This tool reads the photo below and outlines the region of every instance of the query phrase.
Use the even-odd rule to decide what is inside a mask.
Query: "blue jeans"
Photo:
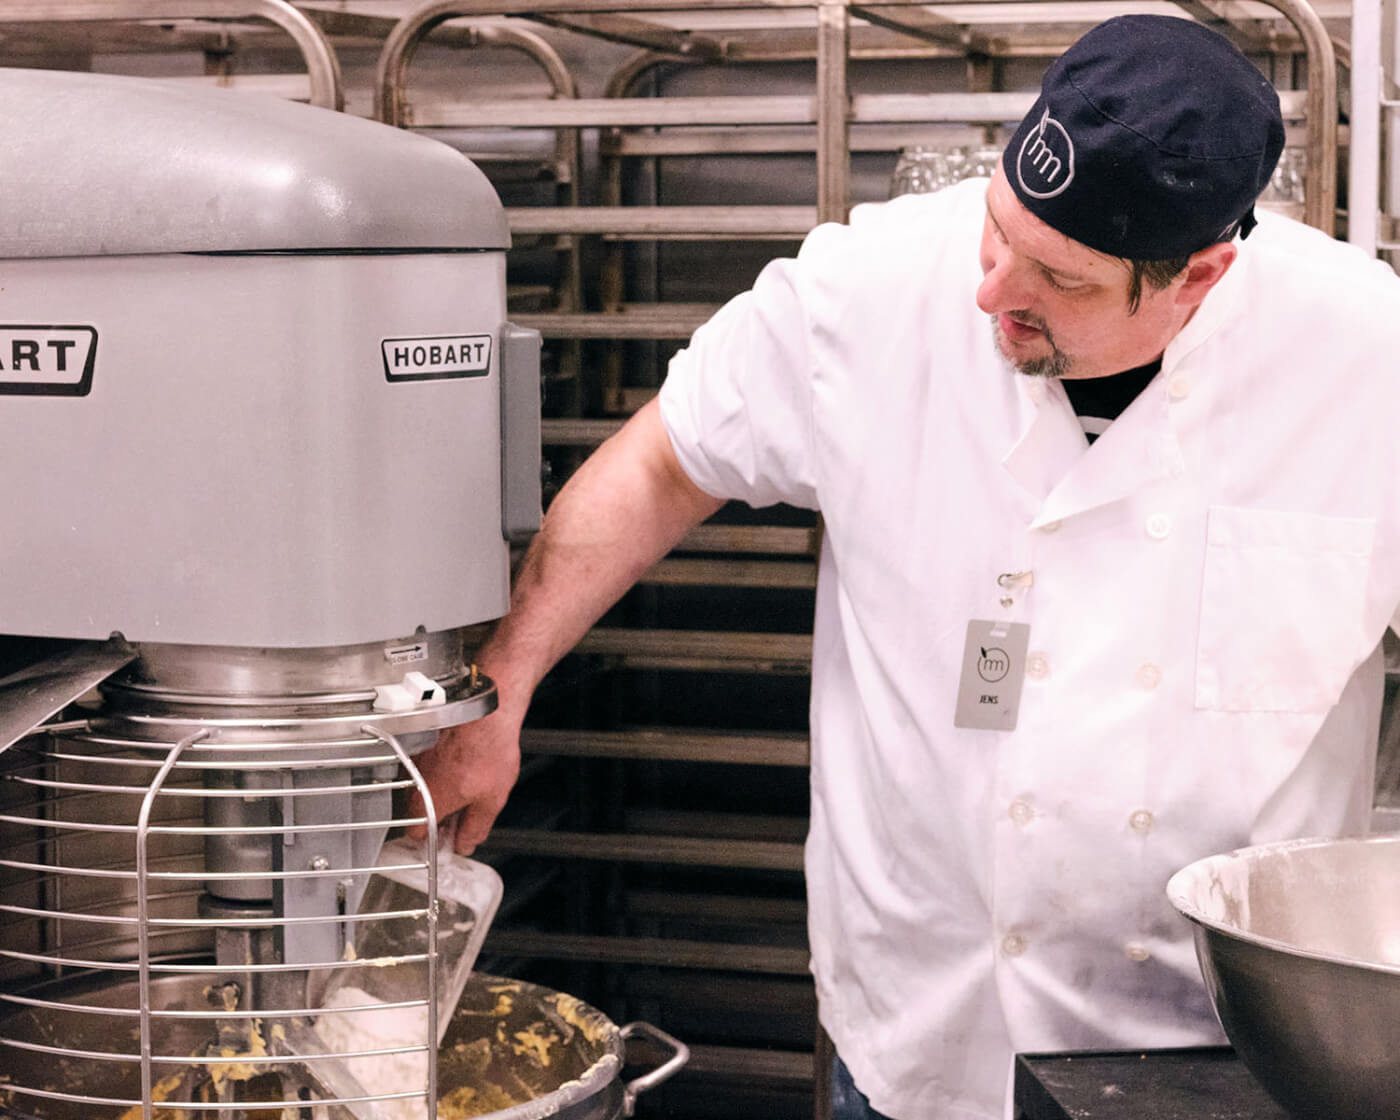
[[[855,1086],[849,1071],[839,1055],[835,1055],[832,1066],[831,1079],[831,1120],[890,1120],[884,1115],[871,1108],[868,1098]]]

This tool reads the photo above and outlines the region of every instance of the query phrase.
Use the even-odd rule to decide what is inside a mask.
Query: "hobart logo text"
[[[0,324],[0,395],[85,396],[90,392],[96,353],[97,329],[89,325],[60,325]]]
[[[1018,154],[1017,172],[1021,187],[1032,197],[1046,199],[1059,195],[1070,185],[1074,176],[1074,146],[1068,134],[1060,123],[1051,118],[1047,107],[1035,129],[1025,137]]]
[[[390,381],[415,381],[486,376],[489,371],[492,336],[487,334],[382,339],[381,347],[385,376]]]

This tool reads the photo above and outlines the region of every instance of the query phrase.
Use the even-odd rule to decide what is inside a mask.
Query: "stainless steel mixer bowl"
[[[630,1114],[634,1097],[677,1071],[688,1055],[685,1047],[648,1024],[633,1023],[620,1028],[601,1012],[567,994],[523,981],[474,973],[469,979],[438,1054],[438,1119],[489,1116],[494,1120],[613,1120]],[[83,1054],[139,1053],[136,1022],[84,1013],[84,1008],[127,1008],[138,1005],[135,983],[83,990],[81,985],[57,985],[42,992],[43,1006],[0,1015],[0,1117],[34,1120],[140,1120],[141,1107],[85,1103],[7,1091],[6,1085],[29,1085],[75,1097],[141,1099],[139,1067],[133,1062],[93,1060]],[[152,1008],[169,1014],[155,1021],[154,1052],[169,1054],[206,1054],[219,1037],[217,1020],[206,1018],[210,986],[221,981],[213,972],[159,978],[151,986]],[[282,1116],[282,1109],[258,1108],[258,1102],[297,1098],[294,1074],[254,1063],[238,1080],[236,1099],[245,1103],[238,1114],[257,1120]],[[620,1081],[626,1038],[638,1033],[671,1048],[674,1056],[662,1067],[627,1083]],[[189,1120],[232,1113],[182,1109],[172,1102],[153,1110],[157,1120]],[[344,1110],[317,1108],[314,1115],[347,1115]],[[29,1046],[61,1047],[61,1057]]]
[[[1400,1116],[1400,834],[1364,838],[1291,841],[1257,846],[1203,859],[1180,870],[1168,883],[1167,893],[1174,906],[1194,923],[1195,944],[1204,979],[1223,1028],[1247,1068],[1282,1106],[1301,1119],[1368,1120]]]

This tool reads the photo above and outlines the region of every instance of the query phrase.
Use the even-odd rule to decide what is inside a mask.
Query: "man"
[[[1162,896],[1169,874],[1200,856],[1272,838],[1364,830],[1368,818],[1381,679],[1378,643],[1400,600],[1399,411],[1400,281],[1383,265],[1302,225],[1252,211],[1284,142],[1274,90],[1226,40],[1185,19],[1125,16],[1095,28],[1051,68],[995,179],[867,208],[812,233],[796,260],[774,263],[676,356],[661,395],[590,459],[555,501],[517,581],[513,609],[479,659],[501,688],[501,712],[447,736],[423,761],[442,815],[468,807],[456,841],[464,851],[483,839],[517,772],[517,736],[531,690],[601,612],[691,527],[729,499],[819,508],[825,524],[814,633],[811,827],[806,856],[813,961],[823,1024],[837,1046],[839,1099],[902,1120],[1001,1116],[1013,1051],[1180,1045],[1219,1040],[1185,925]]]

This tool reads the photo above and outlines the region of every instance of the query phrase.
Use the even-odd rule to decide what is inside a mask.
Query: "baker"
[[[1163,897],[1169,874],[1201,856],[1279,837],[1360,832],[1368,823],[1382,678],[1379,643],[1400,602],[1400,374],[1400,280],[1383,264],[1306,226],[1252,209],[1285,142],[1276,95],[1261,73],[1224,38],[1184,18],[1127,16],[1098,25],[1050,67],[994,178],[856,209],[848,225],[824,224],[705,324],[672,363],[661,394],[590,458],[556,498],[517,579],[512,608],[479,658],[500,689],[500,711],[448,734],[422,761],[441,814],[468,809],[455,841],[465,851],[484,838],[518,771],[518,733],[532,689],[597,617],[688,529],[729,500],[819,509],[824,522],[815,622],[811,713],[811,823],[806,855],[811,950],[822,1023],[835,1044],[837,1115],[949,1120],[1002,1117],[1014,1051],[1188,1045],[1221,1040],[1194,959],[1189,930]]]

